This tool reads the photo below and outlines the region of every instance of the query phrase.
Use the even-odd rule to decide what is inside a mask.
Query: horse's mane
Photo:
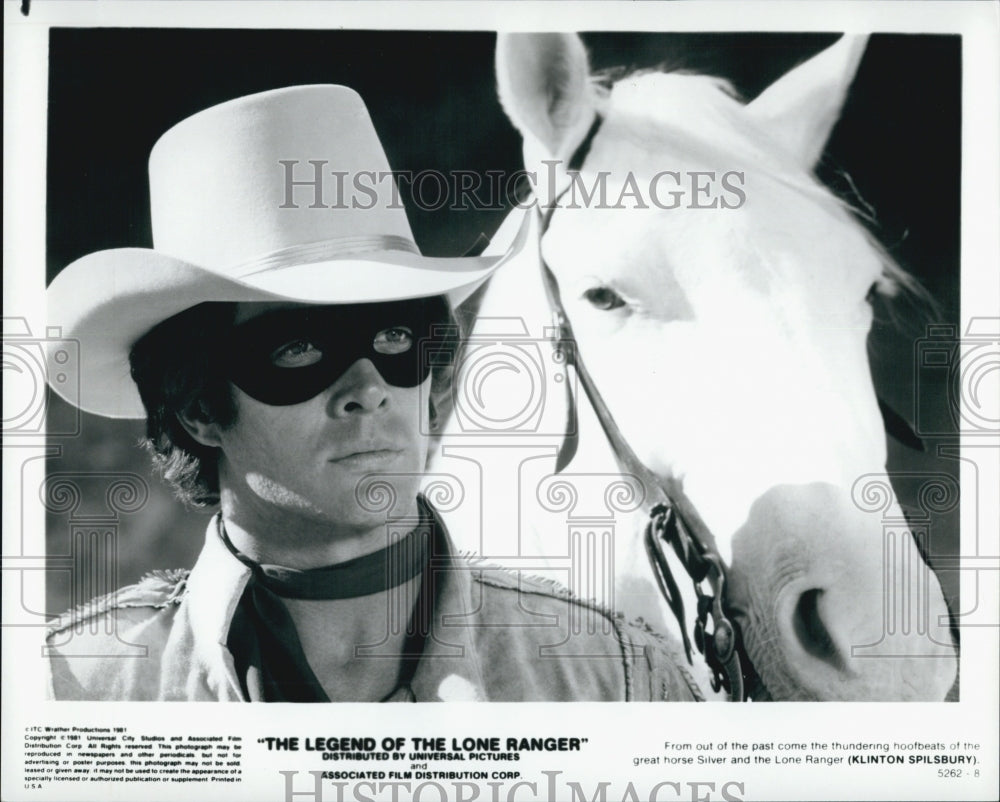
[[[721,157],[751,165],[827,212],[833,224],[860,232],[881,266],[881,274],[873,289],[883,300],[893,326],[904,327],[904,320],[916,319],[920,324],[939,318],[939,306],[920,282],[900,265],[876,235],[879,224],[874,208],[863,199],[849,175],[841,170],[851,196],[844,196],[820,181],[813,172],[802,168],[746,112],[746,103],[730,82],[722,78],[682,70],[644,69],[629,71],[620,67],[599,71],[592,76],[591,87],[598,111],[606,115],[612,110],[629,118],[640,136],[668,137],[673,148],[683,147],[694,158],[709,159]],[[904,306],[907,314],[897,313]]]

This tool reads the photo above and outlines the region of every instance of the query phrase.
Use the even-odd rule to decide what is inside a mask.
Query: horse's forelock
[[[668,129],[673,137],[682,136],[692,148],[703,149],[706,143],[719,153],[747,158],[766,156],[775,159],[775,170],[785,161],[777,158],[773,145],[747,116],[744,105],[732,85],[726,79],[681,71],[665,72],[643,70],[629,73],[617,79],[605,95],[602,112],[607,116],[613,115],[633,119],[646,119]]]

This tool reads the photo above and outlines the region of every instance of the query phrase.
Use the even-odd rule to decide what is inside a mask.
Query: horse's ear
[[[541,144],[544,156],[566,158],[583,138],[593,119],[594,105],[589,85],[589,64],[582,41],[574,34],[547,33],[543,34],[498,34],[496,53],[496,71],[500,101],[506,113],[525,140],[526,148]]]
[[[837,121],[867,43],[867,36],[845,35],[836,43],[780,78],[749,104],[748,110],[766,126],[775,138],[784,143],[790,152],[798,156],[801,164],[810,169],[816,164]]]

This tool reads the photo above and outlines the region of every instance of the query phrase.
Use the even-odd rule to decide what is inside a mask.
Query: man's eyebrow
[[[298,321],[307,322],[316,314],[317,309],[296,309],[284,308],[267,310],[234,325],[237,329],[250,326],[261,325],[267,325],[272,323],[285,321],[294,322]]]

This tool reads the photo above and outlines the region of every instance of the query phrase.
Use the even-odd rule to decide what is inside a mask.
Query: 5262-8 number
[[[967,775],[971,777],[979,777],[979,769],[975,769],[968,772],[957,768],[939,768],[937,771],[937,776],[941,778],[959,778]]]

